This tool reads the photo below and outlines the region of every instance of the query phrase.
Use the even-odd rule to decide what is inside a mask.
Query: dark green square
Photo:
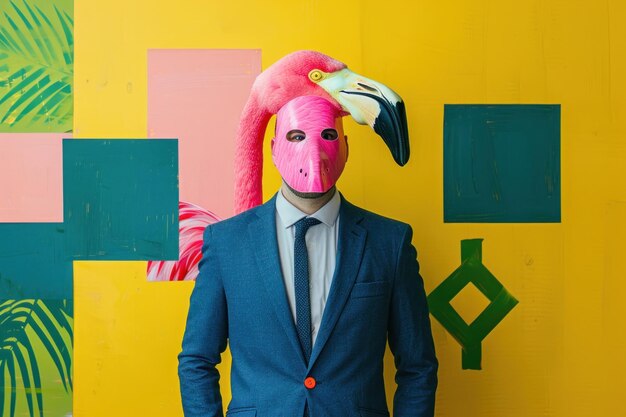
[[[444,112],[444,221],[476,223],[487,222],[561,222],[560,155],[560,105],[507,105],[445,105]]]
[[[149,140],[145,139],[66,139],[63,144],[64,222],[66,229],[67,251],[73,259],[112,260],[178,260],[178,144],[176,139]]]

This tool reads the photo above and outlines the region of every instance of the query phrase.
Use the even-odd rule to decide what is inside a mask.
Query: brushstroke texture
[[[97,260],[178,260],[178,166],[177,139],[154,140],[132,139],[101,140],[97,139],[63,140],[64,224],[66,228],[67,251],[73,259]]]

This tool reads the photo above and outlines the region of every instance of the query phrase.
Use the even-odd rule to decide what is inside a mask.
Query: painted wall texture
[[[230,203],[223,199],[210,208],[212,188],[222,197],[232,177],[218,178],[206,174],[196,154],[203,148],[188,120],[178,133],[172,130],[182,101],[169,113],[163,97],[180,97],[194,82],[173,79],[162,89],[150,87],[158,68],[177,68],[164,60],[157,69],[154,51],[210,49],[245,50],[265,67],[284,55],[298,49],[317,49],[346,63],[353,70],[383,82],[401,94],[406,104],[412,148],[411,161],[403,168],[396,166],[383,144],[370,129],[345,119],[351,154],[338,188],[355,204],[411,224],[427,292],[453,306],[431,320],[440,364],[437,417],[626,416],[622,388],[626,383],[625,267],[626,187],[626,3],[614,0],[604,2],[548,0],[527,2],[370,0],[265,2],[191,2],[175,7],[166,2],[113,0],[103,4],[76,2],[73,12],[72,61],[60,60],[73,71],[73,80],[64,75],[57,80],[54,119],[29,115],[40,125],[36,130],[16,125],[21,112],[4,101],[2,132],[67,131],[73,102],[73,139],[178,138],[181,196],[227,217]],[[42,369],[58,369],[73,386],[73,406],[65,396],[59,408],[81,417],[135,416],[182,416],[176,367],[193,282],[149,282],[146,278],[147,260],[170,259],[176,248],[169,239],[165,248],[142,248],[138,257],[119,256],[118,247],[94,247],[100,258],[84,253],[55,262],[62,279],[37,296],[57,299],[39,315],[41,322],[52,314],[60,320],[47,327],[73,331],[73,360],[63,357],[60,365],[41,362]],[[53,171],[45,175],[48,210],[29,217],[4,199],[17,193],[0,179],[0,231],[15,235],[16,226],[49,243],[49,259],[59,256],[60,223],[25,225],[13,222],[61,221],[60,216],[80,194],[59,196],[60,168],[72,154],[63,151],[63,160],[44,159]],[[146,160],[144,167],[168,165],[168,171],[160,173],[168,198],[158,220],[175,209],[173,148],[158,152],[170,163]],[[20,253],[37,276],[33,242],[23,237],[17,247],[0,236],[0,251]],[[268,199],[281,184],[265,143],[264,194]],[[222,90],[205,102],[235,109],[245,98],[238,83],[232,96]],[[231,69],[245,84],[260,68],[248,61]],[[206,151],[232,152],[233,136],[221,132],[223,148],[207,137]],[[229,355],[221,366],[224,400],[229,400]],[[392,357],[385,358],[389,401],[394,390]],[[48,53],[51,59],[71,47],[68,36]],[[77,176],[62,179],[76,190],[91,188]],[[58,344],[72,352],[68,334],[59,332]],[[184,55],[178,63],[195,62],[185,51],[175,51],[166,58]],[[490,306],[503,316],[486,320],[482,312]],[[207,115],[207,124],[236,120],[236,113],[228,119]],[[483,264],[482,279],[462,274]],[[0,149],[16,149],[13,135]],[[12,260],[1,271],[17,271]],[[31,281],[33,293],[44,285]],[[35,297],[29,293],[0,298]],[[471,126],[484,132],[474,137]],[[59,22],[71,22],[63,13]],[[84,248],[78,239],[71,244]]]

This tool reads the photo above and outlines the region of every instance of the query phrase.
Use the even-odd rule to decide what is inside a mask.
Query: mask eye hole
[[[321,132],[321,136],[324,140],[333,141],[331,140],[336,140],[338,137],[338,132],[334,129],[326,129]]]
[[[300,130],[290,130],[286,135],[286,139],[291,142],[299,142],[303,141],[306,137],[306,133]]]

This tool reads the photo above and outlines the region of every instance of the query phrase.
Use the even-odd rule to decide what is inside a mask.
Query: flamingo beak
[[[340,103],[343,109],[348,112],[357,123],[369,125],[384,141],[398,165],[403,166],[408,162],[410,154],[408,131],[405,107],[401,97],[388,87],[382,84],[362,76],[346,68],[333,73],[324,73],[320,80],[315,82]]]

